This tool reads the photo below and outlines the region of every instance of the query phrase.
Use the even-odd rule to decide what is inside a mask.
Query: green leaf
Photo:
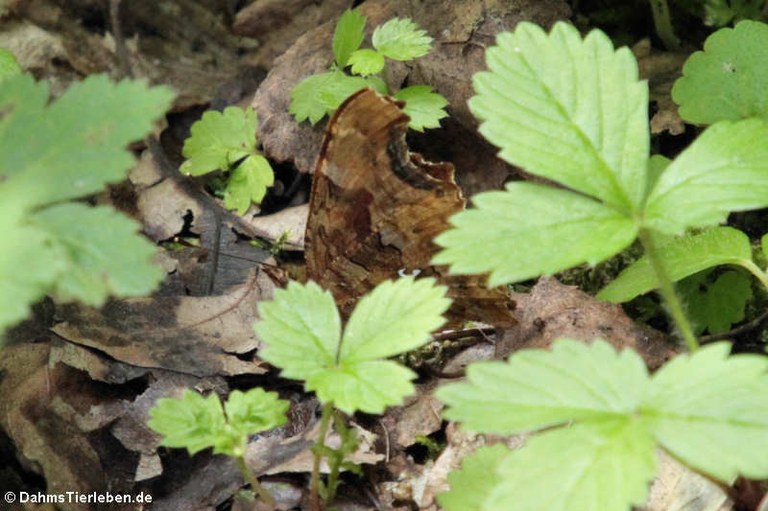
[[[581,424],[544,433],[529,440],[525,445],[504,458],[496,472],[502,483],[497,485],[484,500],[482,510],[489,511],[507,509],[561,511],[626,511],[633,505],[640,506],[645,502],[649,485],[655,473],[655,444],[644,421],[624,417],[596,424]]]
[[[498,466],[510,454],[510,450],[503,444],[496,444],[489,447],[482,447],[470,456],[463,458],[461,469],[450,473],[447,479],[450,487],[450,491],[438,495],[437,500],[445,511],[482,511],[484,499],[494,488],[503,481],[497,473]]]
[[[367,19],[357,10],[347,9],[340,18],[336,26],[333,38],[333,49],[336,65],[341,69],[347,66],[351,54],[360,47],[364,37],[364,30]]]
[[[355,92],[369,86],[368,81],[362,77],[350,76],[338,71],[331,71],[310,76],[298,84],[291,93],[291,103],[289,107],[289,111],[299,123],[308,120],[314,125],[326,115],[335,111],[345,99]]]
[[[148,88],[144,83],[137,81],[110,82],[106,75],[93,75],[73,85],[55,101],[49,104],[47,87],[34,82],[28,75],[18,75],[0,82],[0,109],[5,113],[0,120],[0,175],[6,178],[0,185],[0,202],[10,195],[22,196],[27,207],[51,203],[76,198],[99,191],[108,183],[120,181],[134,162],[132,154],[125,149],[128,143],[141,138],[151,129],[152,121],[162,115],[170,104],[173,95],[168,89],[161,87]]]
[[[432,259],[435,264],[450,264],[452,273],[490,273],[488,285],[492,286],[524,280],[544,274],[551,274],[584,262],[595,264],[610,257],[630,245],[638,232],[634,221],[615,210],[589,198],[567,191],[531,183],[515,182],[508,184],[505,192],[488,192],[476,195],[473,200],[476,207],[459,213],[450,218],[454,227],[438,236],[434,242],[445,248]],[[478,253],[478,247],[483,247],[482,257]]]
[[[0,48],[0,81],[11,76],[17,75],[23,72],[22,68],[19,65],[14,55],[10,51]]]
[[[262,359],[281,368],[283,377],[305,380],[307,390],[316,392],[321,402],[333,402],[337,408],[347,413],[358,411],[381,413],[386,406],[397,404],[414,389],[410,381],[416,376],[413,372],[393,362],[379,359],[416,348],[431,339],[429,333],[444,323],[443,315],[451,302],[445,298],[445,287],[435,285],[434,279],[402,278],[396,281],[382,283],[360,301],[351,316],[342,340],[340,333],[340,319],[332,297],[312,282],[304,286],[292,282],[285,290],[276,290],[273,301],[259,304],[260,321],[254,326],[257,334],[267,344],[259,351]]]
[[[375,50],[369,49],[358,49],[349,58],[348,62],[351,66],[352,73],[362,76],[366,76],[378,73],[384,69],[385,61],[384,56]]]
[[[575,27],[562,22],[556,23],[549,35],[533,23],[523,22],[517,25],[515,32],[498,34],[497,45],[485,52],[489,71],[476,74],[473,81],[477,95],[469,100],[470,111],[482,121],[480,132],[490,142],[502,149],[499,157],[532,173],[558,182],[570,188],[600,199],[628,215],[638,210],[645,194],[649,139],[647,115],[648,101],[647,83],[639,80],[636,60],[626,47],[615,51],[609,37],[596,29],[582,39]]]
[[[676,81],[672,90],[672,98],[680,106],[679,111],[682,118],[691,123],[712,124],[721,120],[737,120],[752,117],[768,118],[768,68],[764,65],[768,58],[768,24],[752,21],[742,21],[733,29],[721,29],[712,34],[705,42],[704,49],[691,55],[684,65],[683,76]]]
[[[751,247],[748,237],[739,230],[729,227],[715,227],[700,233],[675,238],[657,248],[658,256],[663,262],[670,279],[675,282],[708,268],[728,264],[739,265],[752,259]],[[597,294],[597,298],[618,303],[625,302],[659,287],[648,256],[644,256],[628,267],[613,281]]]
[[[224,406],[228,422],[236,430],[246,436],[278,427],[287,422],[286,414],[290,406],[290,402],[279,399],[278,394],[274,392],[267,392],[260,388],[253,388],[244,393],[238,390],[231,392]]]
[[[66,272],[57,279],[54,290],[57,297],[62,300],[78,300],[88,305],[101,306],[109,295],[125,296],[140,296],[148,294],[163,280],[164,272],[150,261],[156,250],[154,245],[138,234],[140,225],[111,208],[105,207],[92,207],[79,203],[66,203],[44,209],[31,217],[30,222],[49,232],[51,237],[65,249]]]
[[[247,157],[233,170],[228,179],[224,195],[224,203],[227,208],[237,210],[240,215],[244,214],[250,206],[251,202],[259,204],[264,197],[268,188],[274,184],[274,172],[268,161],[262,155],[254,154]]]
[[[619,353],[607,342],[598,340],[588,345],[582,342],[560,338],[553,344],[552,351],[534,350],[518,351],[505,362],[483,362],[470,365],[467,371],[467,382],[449,384],[438,389],[436,396],[450,408],[444,413],[446,418],[462,421],[468,429],[487,433],[510,434],[535,430],[579,420],[605,420],[633,412],[637,407],[648,384],[647,369],[638,354],[628,349]]]
[[[755,447],[768,445],[768,358],[763,356],[742,354],[729,357],[730,345],[724,342],[706,346],[692,354],[679,355],[656,373],[643,401],[642,413],[653,418],[652,429],[662,446],[687,465],[728,484],[739,474],[751,479],[761,479],[768,476],[768,459],[763,449]]]
[[[377,27],[372,35],[372,43],[375,49],[388,58],[400,61],[407,61],[424,55],[429,52],[433,39],[417,24],[408,18],[394,18]]]
[[[257,120],[255,111],[251,108],[243,109],[231,105],[222,112],[214,111],[208,111],[204,113],[201,119],[192,125],[190,137],[186,139],[182,152],[183,156],[187,159],[182,165],[180,170],[184,173],[197,176],[217,170],[227,171],[239,160],[255,152]]]
[[[706,227],[724,222],[730,212],[762,208],[768,206],[768,143],[768,124],[759,118],[735,122],[722,121],[708,128],[668,166],[659,178],[656,185],[649,195],[645,211],[645,219],[648,226],[661,232],[678,235],[689,228]]]
[[[147,426],[164,436],[161,445],[173,448],[187,448],[190,454],[194,454],[206,448],[214,446],[223,433],[225,426],[225,419],[219,398],[216,394],[211,394],[205,398],[192,390],[186,389],[180,399],[170,398],[161,398],[149,412],[150,418]]]
[[[760,245],[762,254],[766,261],[768,261],[768,232],[761,237]]]
[[[686,312],[694,327],[694,333],[700,334],[707,330],[711,335],[729,331],[732,325],[744,320],[746,304],[752,296],[751,281],[747,274],[737,271],[728,271],[720,274],[711,282],[712,271],[705,271],[691,276],[680,282],[677,289],[686,306]]]
[[[441,95],[433,91],[431,86],[425,85],[414,85],[402,89],[394,95],[395,98],[405,102],[404,112],[410,117],[409,127],[422,133],[424,129],[437,128],[440,126],[440,120],[448,116],[444,109],[448,105],[448,101]]]

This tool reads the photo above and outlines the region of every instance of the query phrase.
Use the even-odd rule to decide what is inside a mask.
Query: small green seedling
[[[379,75],[384,69],[386,59],[406,61],[425,55],[431,48],[432,38],[410,19],[392,19],[376,28],[372,37],[373,48],[359,48],[363,41],[366,18],[356,10],[347,10],[340,18],[335,31],[333,41],[334,63],[329,71],[307,77],[292,90],[289,110],[298,122],[308,120],[313,124],[335,111],[347,97],[364,88],[369,87],[382,94],[391,94],[385,83]],[[408,86],[394,94],[395,98],[405,102],[404,112],[410,117],[409,127],[418,131],[439,126],[439,120],[447,116],[444,108],[448,103],[442,96],[432,91],[432,87],[425,85]],[[352,74],[344,72],[348,66]]]
[[[244,393],[236,390],[231,393],[223,407],[217,395],[211,394],[205,397],[194,391],[186,389],[181,398],[160,398],[150,412],[149,426],[163,436],[161,445],[173,448],[186,448],[191,455],[208,448],[212,447],[215,454],[224,454],[235,459],[239,469],[257,497],[266,502],[273,502],[271,495],[262,488],[254,474],[246,465],[245,456],[249,435],[275,428],[285,423],[289,402],[279,399],[276,393],[254,388]]]
[[[93,76],[73,85],[52,103],[47,84],[35,81],[31,76],[12,72],[0,81],[0,229],[3,235],[3,249],[0,258],[0,332],[28,316],[30,304],[49,294],[61,301],[77,300],[88,305],[99,306],[110,296],[139,296],[148,294],[164,277],[162,270],[150,262],[156,247],[138,234],[140,225],[108,206],[91,207],[88,203],[71,201],[102,191],[107,184],[122,181],[135,159],[125,148],[129,143],[143,137],[171,103],[174,93],[163,87],[148,88],[146,84],[136,81],[113,83],[105,75]],[[1,56],[3,70],[9,70],[7,55]]]
[[[311,489],[311,504],[318,506],[318,497],[321,493],[327,502],[333,498],[338,481],[339,466],[345,453],[351,452],[355,444],[347,439],[329,460],[331,470],[327,484],[321,487],[319,476],[321,457],[333,452],[323,445],[332,417],[338,432],[344,433],[343,421],[334,410],[350,414],[360,411],[380,415],[386,407],[400,404],[404,397],[415,391],[411,382],[416,376],[414,372],[386,358],[417,348],[430,340],[430,333],[444,324],[443,314],[449,306],[445,287],[436,285],[433,278],[414,280],[411,276],[396,280],[384,282],[359,301],[342,332],[341,319],[332,295],[313,282],[302,285],[292,281],[285,289],[275,291],[274,300],[258,304],[260,320],[255,325],[256,332],[265,344],[258,354],[262,359],[282,369],[282,377],[305,381],[305,390],[315,392],[323,406],[318,447],[315,452]]]
[[[252,203],[260,204],[266,194],[267,188],[274,184],[274,172],[267,159],[258,151],[256,138],[257,118],[255,111],[251,108],[243,109],[231,105],[222,112],[212,111],[205,112],[200,120],[192,125],[191,135],[185,142],[182,155],[187,159],[179,169],[184,173],[196,176],[203,175],[217,170],[229,173],[223,193],[225,206],[243,215]]]
[[[618,253],[639,237],[646,254],[624,278],[601,293],[610,299],[658,288],[691,353],[676,357],[651,378],[641,358],[629,349],[619,353],[602,340],[588,345],[567,339],[556,341],[551,352],[530,350],[515,353],[508,361],[473,364],[468,370],[468,381],[438,389],[438,396],[450,407],[445,415],[478,432],[502,434],[538,432],[524,447],[509,453],[500,447],[483,450],[451,479],[452,490],[440,500],[448,511],[519,509],[626,511],[632,505],[642,505],[655,470],[654,452],[659,445],[696,470],[727,484],[740,474],[753,478],[768,477],[768,459],[753,448],[768,441],[768,358],[749,355],[728,356],[729,345],[722,343],[700,349],[672,282],[719,264],[742,266],[766,284],[768,279],[753,261],[747,237],[737,230],[718,226],[731,211],[768,207],[768,124],[760,119],[718,122],[709,128],[673,161],[649,156],[646,83],[638,80],[636,60],[627,49],[615,50],[607,36],[595,29],[583,39],[574,27],[558,22],[549,34],[531,23],[519,23],[514,33],[503,33],[486,53],[489,71],[474,76],[475,95],[469,107],[481,120],[480,133],[502,149],[499,156],[531,173],[561,184],[565,189],[527,182],[510,182],[506,191],[481,193],[472,199],[476,207],[453,216],[453,228],[435,239],[444,249],[433,260],[460,273],[490,273],[489,286],[509,283],[557,272],[583,262],[594,264]]]

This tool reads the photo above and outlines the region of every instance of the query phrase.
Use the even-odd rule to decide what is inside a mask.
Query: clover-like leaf
[[[351,71],[355,74],[362,76],[366,76],[378,73],[382,71],[385,64],[385,60],[383,55],[375,50],[369,49],[358,49],[349,58],[349,63],[351,66]]]
[[[649,140],[647,116],[648,90],[646,83],[638,79],[637,62],[627,47],[615,51],[609,37],[595,29],[582,39],[575,27],[562,22],[556,23],[549,35],[533,23],[521,22],[513,32],[499,34],[496,45],[485,52],[489,71],[476,74],[473,79],[476,94],[469,102],[471,111],[482,121],[480,132],[489,141],[500,148],[500,157],[532,173],[558,182],[568,187],[599,199],[628,215],[639,209],[645,193]]]
[[[349,58],[360,46],[364,37],[364,29],[367,19],[357,10],[348,9],[343,13],[338,22],[335,29],[332,46],[335,60],[337,66],[342,69],[348,65]]]
[[[375,49],[386,57],[397,61],[407,61],[424,55],[429,52],[433,39],[417,24],[408,18],[394,18],[377,27],[372,36],[372,43]]]
[[[510,450],[503,444],[496,444],[489,447],[482,447],[470,456],[463,458],[460,470],[451,472],[448,476],[448,483],[450,487],[450,491],[438,495],[438,501],[445,511],[482,511],[485,498],[502,480],[497,471],[500,464],[510,454]]]
[[[441,95],[433,91],[431,86],[425,85],[413,85],[400,90],[393,96],[397,99],[405,102],[405,106],[403,110],[410,118],[408,127],[422,133],[424,129],[436,128],[440,126],[440,120],[448,116],[444,109],[448,105],[448,101]]]
[[[187,388],[181,398],[160,398],[150,412],[149,427],[164,436],[161,445],[174,448],[186,448],[191,455],[209,447],[213,447],[221,437],[225,427],[225,418],[219,398],[215,393],[205,397]]]
[[[487,192],[476,195],[473,200],[476,207],[456,214],[449,219],[454,227],[435,238],[436,243],[445,248],[432,259],[435,264],[450,264],[450,271],[456,273],[490,273],[488,283],[492,286],[524,280],[544,274],[552,274],[584,262],[594,264],[610,257],[630,245],[636,237],[637,227],[632,219],[590,198],[567,191],[532,183],[514,182],[508,184],[505,192]],[[477,246],[484,247],[482,256],[478,255]]]
[[[245,158],[232,172],[227,181],[224,197],[224,203],[227,208],[237,210],[241,215],[245,213],[252,203],[260,203],[264,197],[268,188],[274,184],[274,172],[267,159],[260,155],[254,154]]]
[[[191,130],[191,136],[185,141],[182,153],[187,160],[183,163],[180,170],[185,173],[196,176],[201,175],[217,170],[228,170],[239,160],[255,152],[257,120],[255,111],[251,108],[243,109],[231,105],[222,112],[214,111],[208,111],[204,113],[201,119],[193,124]]]

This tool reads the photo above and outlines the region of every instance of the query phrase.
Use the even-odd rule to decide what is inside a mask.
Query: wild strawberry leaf
[[[340,71],[331,71],[313,75],[306,78],[295,87],[291,93],[291,100],[289,111],[299,123],[308,120],[314,125],[328,114],[336,110],[345,99],[355,92],[371,85],[366,79],[362,77],[347,75]]]
[[[465,457],[462,461],[461,469],[451,472],[448,476],[448,483],[450,487],[450,491],[438,495],[437,500],[445,511],[482,511],[485,497],[502,481],[501,476],[497,474],[498,467],[501,463],[511,452],[504,444],[496,444],[489,447],[482,447],[470,456]]]
[[[357,10],[348,9],[343,13],[338,22],[335,29],[332,46],[336,64],[340,70],[348,65],[349,58],[360,46],[364,37],[364,29],[367,19]]]
[[[752,296],[751,279],[745,272],[732,270],[721,273],[710,270],[695,274],[683,280],[678,284],[677,289],[686,307],[687,314],[697,335],[707,331],[711,334],[717,334],[729,331],[733,324],[740,322],[745,318],[745,311],[747,303]]]
[[[441,95],[433,91],[432,87],[427,85],[413,85],[400,90],[393,96],[397,99],[405,102],[404,112],[409,116],[410,119],[408,127],[422,133],[425,129],[436,128],[440,127],[440,120],[448,116],[444,109],[448,105],[448,101]]]
[[[266,194],[267,188],[274,184],[274,172],[267,159],[257,153],[245,158],[231,173],[227,181],[224,198],[224,203],[227,208],[237,210],[240,215],[244,214],[252,203],[259,204]]]
[[[149,412],[150,418],[148,426],[163,436],[161,445],[173,448],[186,448],[190,454],[194,454],[206,448],[214,446],[223,433],[226,423],[220,400],[215,393],[205,397],[194,391],[186,389],[181,398],[160,398]]]
[[[429,52],[433,39],[417,24],[408,18],[395,18],[389,20],[375,29],[372,38],[372,43],[375,49],[386,57],[394,60],[407,61],[424,55]]]
[[[197,176],[217,170],[228,171],[239,160],[255,152],[256,142],[257,117],[255,111],[249,108],[245,109],[229,106],[223,112],[213,111],[208,111],[204,113],[201,119],[193,124],[191,130],[191,136],[185,141],[182,153],[187,160],[183,163],[180,170],[184,173]]]
[[[375,50],[369,49],[358,49],[348,58],[352,73],[362,76],[367,76],[381,72],[384,68],[385,62],[384,56]]]

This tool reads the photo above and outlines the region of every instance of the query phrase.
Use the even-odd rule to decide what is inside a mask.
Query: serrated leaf
[[[362,76],[366,76],[378,73],[382,71],[385,64],[385,60],[383,55],[375,50],[369,49],[358,49],[349,58],[348,62],[351,66],[352,73]]]
[[[267,188],[274,184],[274,172],[268,161],[262,155],[254,154],[247,157],[233,170],[228,178],[224,194],[224,203],[227,208],[237,210],[240,215],[244,214],[252,203],[259,204],[266,194]]]
[[[410,117],[409,128],[421,132],[425,129],[436,128],[440,127],[440,120],[448,116],[444,109],[448,105],[448,101],[441,95],[433,91],[431,86],[425,85],[413,85],[400,90],[394,96],[397,100],[405,101],[405,106],[402,110]]]
[[[6,177],[0,190],[0,196],[7,194],[22,197],[28,207],[76,198],[99,191],[107,184],[121,180],[134,162],[134,158],[125,148],[129,142],[139,139],[150,130],[153,120],[161,116],[170,104],[173,95],[170,90],[162,87],[148,88],[145,83],[137,81],[110,82],[106,75],[93,75],[73,85],[53,103],[48,104],[47,86],[37,85],[28,75],[19,75],[4,80],[0,85],[0,109],[5,113],[0,120],[0,174]]]
[[[676,81],[672,90],[672,98],[680,106],[679,111],[682,118],[691,123],[712,124],[720,120],[737,120],[752,117],[768,118],[768,69],[764,64],[768,58],[768,24],[752,21],[742,21],[733,29],[721,29],[709,36],[704,45],[704,50],[690,55],[683,68],[683,76]]]
[[[701,233],[675,238],[657,248],[658,256],[663,262],[670,279],[675,282],[708,268],[726,264],[740,264],[745,261],[751,261],[752,257],[749,239],[743,232],[730,227],[715,227]],[[625,302],[659,287],[658,282],[648,257],[644,256],[622,271],[620,275],[598,293],[597,298],[618,303]]]
[[[54,292],[60,300],[78,300],[88,305],[101,306],[109,295],[123,296],[139,296],[149,294],[164,277],[164,272],[150,261],[156,250],[155,246],[138,234],[140,225],[109,207],[92,207],[79,203],[66,203],[44,209],[31,217],[30,222],[49,232],[66,251],[67,270],[55,284]]]
[[[493,433],[510,434],[534,430],[578,420],[604,420],[630,413],[636,409],[648,384],[648,374],[642,359],[633,351],[628,349],[618,353],[606,341],[598,340],[588,345],[582,342],[560,338],[553,345],[551,352],[540,350],[523,350],[516,353],[506,362],[486,362],[472,364],[467,371],[467,382],[446,385],[438,389],[436,396],[450,407],[444,414],[447,418],[460,421],[471,430]]]
[[[276,392],[267,392],[260,388],[254,388],[244,392],[237,390],[231,392],[224,406],[228,423],[236,430],[246,436],[277,427],[287,422],[286,414],[290,406],[290,402],[280,399]]]
[[[498,466],[510,454],[510,450],[503,444],[496,444],[489,447],[482,447],[470,456],[463,458],[461,469],[449,473],[447,480],[450,487],[450,491],[438,495],[437,500],[445,511],[482,511],[484,499],[497,485],[503,481],[497,473]]]
[[[222,112],[214,111],[208,111],[203,114],[201,119],[192,125],[190,137],[186,139],[182,152],[183,156],[187,159],[182,165],[180,170],[187,174],[198,176],[217,170],[227,171],[240,159],[255,152],[257,120],[255,111],[251,108],[243,109],[231,105]]]
[[[742,354],[729,357],[730,346],[727,342],[705,346],[692,354],[678,355],[655,374],[643,400],[642,413],[654,419],[651,425],[655,436],[665,449],[690,466],[721,481],[729,483],[739,474],[754,479],[768,478],[768,459],[763,449],[755,447],[768,445],[768,357]]]
[[[476,195],[473,199],[476,208],[457,213],[450,220],[454,228],[442,233],[434,241],[445,248],[434,257],[433,263],[451,265],[450,271],[456,273],[490,273],[488,284],[492,286],[524,280],[544,274],[551,274],[584,262],[595,264],[619,252],[633,242],[638,231],[634,221],[615,210],[587,197],[563,190],[531,183],[514,182],[508,184],[505,192],[488,192]],[[483,246],[483,253],[480,258],[476,249]]]
[[[525,445],[506,456],[497,469],[498,477],[503,481],[485,498],[482,509],[488,511],[507,509],[561,511],[627,511],[633,505],[639,506],[645,502],[649,484],[655,474],[655,444],[644,421],[628,418],[623,418],[594,424],[580,424],[543,433],[527,441]]]
[[[706,330],[711,334],[727,332],[732,325],[743,320],[745,316],[745,307],[752,295],[751,281],[748,275],[738,271],[729,271],[719,274],[714,281],[710,282],[711,271],[705,271],[691,276],[680,282],[677,289],[686,307],[687,314],[697,335],[702,333]]]
[[[375,49],[388,58],[400,61],[407,61],[424,55],[429,52],[433,39],[417,24],[408,18],[394,18],[377,27],[372,35],[372,43]]]
[[[597,30],[592,31],[583,40],[574,26],[559,21],[548,35],[533,23],[523,22],[517,25],[515,32],[498,34],[497,45],[485,52],[489,71],[476,74],[473,79],[476,96],[470,99],[470,109],[482,122],[479,130],[488,141],[501,148],[500,157],[534,174],[559,182],[570,188],[600,199],[628,215],[639,208],[646,189],[646,171],[649,149],[649,137],[647,117],[648,89],[645,82],[639,80],[636,60],[627,48],[615,50],[607,35]]]
[[[649,195],[645,210],[645,219],[648,226],[661,232],[680,234],[689,228],[706,227],[723,223],[730,212],[762,208],[768,206],[768,145],[763,142],[768,139],[768,124],[760,119],[749,119],[737,122],[721,121],[708,128],[668,166]]]
[[[348,9],[341,16],[336,26],[333,38],[333,49],[336,65],[341,69],[347,66],[351,54],[360,47],[364,37],[364,29],[367,18],[357,10]]]
[[[205,397],[187,388],[181,398],[161,398],[149,412],[150,418],[147,426],[164,436],[161,445],[174,448],[187,448],[190,454],[194,454],[206,448],[214,446],[221,436],[225,426],[225,419],[219,398],[215,393]]]
[[[430,332],[444,323],[442,315],[451,303],[445,297],[445,287],[435,285],[434,279],[402,278],[396,281],[382,283],[360,301],[351,316],[342,341],[339,316],[332,297],[312,282],[304,286],[292,282],[285,290],[276,290],[273,301],[259,304],[260,321],[255,324],[255,331],[266,344],[260,351],[260,358],[283,369],[282,376],[305,380],[307,390],[315,391],[322,402],[333,402],[337,408],[350,414],[358,410],[370,413],[381,413],[385,407],[399,403],[413,388],[410,382],[415,376],[413,372],[392,362],[377,359],[408,351],[428,341]]]
[[[6,78],[22,73],[22,69],[19,65],[13,53],[0,47],[0,82]]]
[[[349,76],[339,71],[331,71],[307,77],[295,87],[291,93],[291,100],[289,111],[299,123],[308,120],[314,125],[326,115],[332,113],[347,97],[369,85],[365,78]]]

